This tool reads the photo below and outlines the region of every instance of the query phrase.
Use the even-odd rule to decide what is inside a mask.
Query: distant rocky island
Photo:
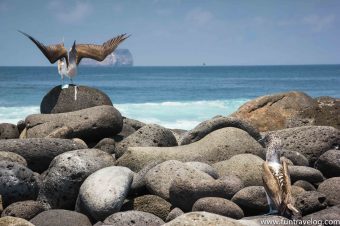
[[[90,59],[86,58],[81,61],[81,65],[92,66],[133,66],[133,57],[131,53],[128,49],[116,49],[112,54],[108,55],[104,61],[100,62]]]

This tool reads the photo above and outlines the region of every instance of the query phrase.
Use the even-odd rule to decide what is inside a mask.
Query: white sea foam
[[[233,99],[229,100],[198,101],[172,102],[150,103],[134,103],[116,104],[114,105],[124,116],[142,121],[146,123],[153,123],[161,125],[168,128],[187,129],[191,129],[201,122],[217,115],[228,115],[235,111],[241,105],[247,101],[246,99]],[[20,107],[0,107],[0,123],[6,122],[15,124],[20,120],[24,119],[31,114],[39,113],[39,106],[24,106]]]

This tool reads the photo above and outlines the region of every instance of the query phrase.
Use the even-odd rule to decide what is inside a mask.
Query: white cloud
[[[73,5],[69,3],[69,1],[66,2],[62,1],[53,1],[49,2],[48,7],[53,13],[57,19],[61,22],[69,24],[75,24],[81,22],[89,16],[92,12],[92,7],[88,2],[84,2],[76,1]]]
[[[189,11],[186,16],[186,19],[191,22],[195,23],[197,25],[206,25],[210,23],[214,18],[214,14],[209,11],[200,9],[195,9],[190,11]]]
[[[315,15],[311,15],[303,18],[302,22],[310,26],[314,32],[320,32],[325,29],[331,26],[332,24],[335,20],[335,15],[331,14],[332,15],[323,16]]]

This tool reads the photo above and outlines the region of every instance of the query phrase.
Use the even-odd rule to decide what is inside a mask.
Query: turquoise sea
[[[119,109],[123,115],[149,123],[156,123],[171,128],[191,129],[200,122],[216,115],[227,115],[235,111],[240,105],[253,98],[263,95],[294,90],[302,91],[314,97],[321,96],[327,96],[340,97],[340,65],[302,65],[300,66],[229,66],[175,67],[79,67],[78,75],[74,80],[76,84],[94,87],[103,91],[109,95],[115,107]],[[55,86],[61,83],[56,67],[0,67],[0,122],[6,122],[15,123],[30,114],[39,113],[40,102],[45,94]]]

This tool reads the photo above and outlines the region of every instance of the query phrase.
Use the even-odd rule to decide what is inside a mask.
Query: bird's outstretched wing
[[[280,186],[272,171],[269,166],[267,162],[265,161],[263,164],[263,177],[262,175],[263,183],[264,187],[268,195],[272,200],[275,204],[276,207],[279,207],[282,201],[282,195]]]
[[[124,34],[117,36],[107,41],[101,45],[89,44],[78,44],[76,45],[77,57],[77,65],[79,64],[82,58],[90,58],[98,61],[102,61],[110,54],[116,49],[119,44],[129,37],[125,34]]]
[[[30,39],[41,51],[49,61],[52,64],[56,62],[58,60],[65,57],[67,65],[68,65],[68,53],[63,43],[49,45],[45,45],[38,41],[34,38],[26,33],[19,30],[20,34],[21,33]]]

